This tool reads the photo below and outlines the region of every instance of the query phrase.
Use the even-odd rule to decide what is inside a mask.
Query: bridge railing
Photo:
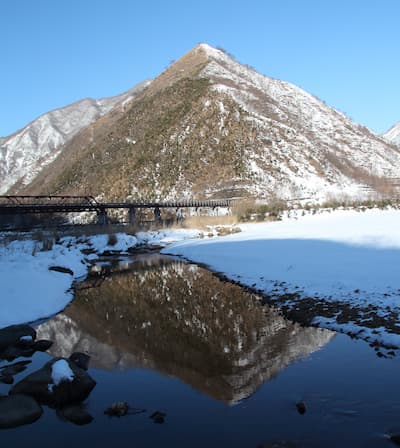
[[[88,195],[84,196],[68,195],[0,195],[0,206],[16,206],[33,205],[54,205],[75,204],[79,204],[98,205],[98,203],[94,197]]]

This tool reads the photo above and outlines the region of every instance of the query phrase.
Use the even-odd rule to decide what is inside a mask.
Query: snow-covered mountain
[[[170,259],[159,265],[145,258],[135,269],[125,271],[112,268],[107,277],[96,276],[82,284],[77,290],[75,300],[66,310],[38,328],[38,337],[55,341],[50,351],[53,356],[68,356],[75,351],[83,351],[92,357],[91,365],[100,368],[118,368],[141,367],[153,369],[179,378],[197,389],[219,400],[234,404],[253,394],[261,384],[275,377],[290,364],[318,350],[333,338],[334,332],[313,328],[306,328],[285,319],[277,309],[262,307],[254,295],[244,292],[239,286],[225,283],[204,269]]]
[[[395,144],[400,145],[400,122],[399,122],[393,126],[386,132],[383,135],[386,139]]]
[[[78,101],[63,108],[57,109],[47,113],[34,120],[24,128],[10,136],[0,139],[0,194],[4,194],[7,190],[16,185],[20,187],[26,185],[47,165],[55,159],[64,145],[83,129],[119,105],[122,107],[149,83],[142,83],[129,91],[117,96],[97,100],[89,98]]]
[[[201,43],[168,68],[134,99],[118,119],[102,123],[100,132],[93,132],[96,122],[80,133],[87,138],[78,141],[72,139],[52,164],[33,181],[25,191],[40,193],[82,193],[87,191],[111,199],[133,198],[138,199],[164,199],[190,197],[204,198],[252,196],[267,199],[273,195],[285,198],[311,197],[317,200],[344,194],[355,197],[377,192],[388,193],[391,179],[400,177],[400,149],[382,137],[359,125],[298,87],[289,83],[269,78],[236,61],[223,51]]]

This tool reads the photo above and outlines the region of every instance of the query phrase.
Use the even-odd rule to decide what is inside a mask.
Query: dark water
[[[385,434],[400,431],[399,359],[380,359],[366,343],[324,330],[301,327],[284,319],[277,310],[260,305],[256,297],[237,286],[223,282],[206,270],[159,255],[137,256],[134,262],[98,266],[90,278],[78,287],[75,300],[65,311],[39,327],[39,337],[55,340],[51,355],[67,356],[74,351],[87,352],[91,357],[90,374],[98,383],[87,401],[87,409],[95,419],[91,424],[80,427],[58,419],[54,411],[47,408],[39,421],[31,425],[0,431],[1,446],[88,446],[105,447],[118,443],[134,447],[245,447],[272,446],[272,442],[287,441],[285,446],[306,447],[392,447]],[[105,416],[103,411],[115,401],[127,401],[131,406],[146,409],[145,413],[118,418]],[[50,355],[36,353],[30,371],[40,367]],[[166,413],[164,424],[156,424],[149,417],[156,410]],[[295,406],[299,401],[305,402],[306,412],[301,416]],[[9,390],[2,384],[0,393]]]

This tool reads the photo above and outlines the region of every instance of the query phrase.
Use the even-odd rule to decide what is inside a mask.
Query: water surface
[[[201,447],[206,446],[253,447],[284,440],[288,446],[313,447],[355,446],[368,447],[391,446],[384,433],[400,432],[400,393],[398,389],[399,359],[379,359],[368,344],[322,329],[302,327],[287,320],[276,309],[261,305],[258,297],[233,284],[224,282],[205,269],[154,253],[112,264],[104,262],[94,267],[89,278],[78,286],[75,299],[66,310],[38,327],[39,337],[56,341],[50,351],[52,356],[68,356],[74,351],[83,351],[91,356],[90,373],[98,383],[87,401],[87,409],[95,419],[90,425],[79,427],[59,419],[53,410],[47,408],[42,418],[34,424],[0,432],[0,440],[13,446],[25,445],[24,438],[38,446],[68,446],[72,444],[106,446],[118,442],[140,447],[179,446]],[[104,410],[114,402],[123,400],[135,407],[147,409],[145,413],[118,418],[104,415]],[[166,413],[165,423],[157,425],[148,417],[156,410]],[[31,370],[39,367],[48,359],[49,354],[34,354]],[[307,409],[304,415],[297,413],[296,404],[303,401]],[[1,386],[0,392],[6,392],[6,386]]]

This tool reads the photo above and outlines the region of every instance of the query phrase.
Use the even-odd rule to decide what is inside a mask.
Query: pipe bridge
[[[37,214],[48,213],[67,213],[96,212],[99,224],[106,224],[108,221],[107,211],[113,209],[127,209],[128,213],[129,223],[135,223],[136,209],[154,209],[154,215],[155,221],[161,221],[161,209],[169,208],[178,210],[184,208],[209,208],[214,209],[218,207],[222,207],[226,208],[231,206],[231,200],[227,199],[215,200],[193,200],[171,201],[135,201],[113,202],[101,202],[89,195],[84,196],[62,195],[4,195],[0,197],[0,216],[5,215]]]

